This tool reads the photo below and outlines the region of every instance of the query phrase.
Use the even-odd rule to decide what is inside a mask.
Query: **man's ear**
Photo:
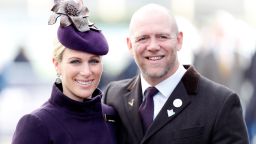
[[[126,39],[128,49],[131,54],[133,54],[132,51],[132,45],[131,40],[128,36]]]
[[[183,42],[183,33],[181,32],[179,32],[177,36],[177,49],[178,51],[181,50]]]

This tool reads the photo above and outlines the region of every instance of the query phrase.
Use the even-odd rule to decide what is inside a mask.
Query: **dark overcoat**
[[[249,144],[248,139],[247,130],[245,125],[240,102],[238,95],[222,85],[221,85],[209,80],[201,75],[191,66],[185,66],[187,71],[172,93],[163,107],[146,133],[144,135],[141,121],[138,110],[141,103],[142,95],[140,76],[130,79],[110,83],[106,88],[104,99],[104,102],[114,107],[117,111],[119,115],[121,124],[119,144]],[[182,104],[177,106],[174,102],[176,100],[181,100]]]
[[[22,117],[19,121],[13,136],[12,144],[115,144],[115,126],[115,116],[116,114],[113,108],[101,103],[101,91],[97,89],[94,93],[92,99],[81,102],[75,101],[63,95],[62,91],[60,86],[53,85],[52,94],[49,100],[41,107],[33,112]]]

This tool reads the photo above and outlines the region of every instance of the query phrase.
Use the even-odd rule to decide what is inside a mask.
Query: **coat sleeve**
[[[225,99],[223,107],[220,109],[218,117],[216,121],[211,144],[249,144],[247,130],[244,120],[242,112],[242,109],[239,98],[236,94],[232,94],[232,95],[228,97]]]
[[[12,144],[44,144],[49,143],[49,138],[48,134],[47,129],[43,124],[41,120],[37,117],[33,115],[29,114],[27,115],[26,115],[21,118],[18,123],[12,139]]]

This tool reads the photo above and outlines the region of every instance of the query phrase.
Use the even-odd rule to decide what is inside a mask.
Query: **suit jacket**
[[[237,95],[227,88],[221,85],[209,80],[201,75],[191,66],[184,66],[187,70],[182,79],[174,90],[161,110],[145,134],[143,134],[142,122],[141,121],[138,110],[141,103],[142,95],[141,89],[140,76],[130,79],[110,83],[106,88],[105,95],[103,101],[116,109],[120,118],[120,136],[119,144],[249,144],[248,139],[247,130],[244,121],[240,101]],[[177,99],[182,100],[182,105],[178,106],[173,103]]]

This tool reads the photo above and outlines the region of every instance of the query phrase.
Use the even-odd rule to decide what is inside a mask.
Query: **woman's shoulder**
[[[35,126],[41,123],[41,121],[39,117],[33,113],[28,113],[30,114],[26,114],[21,117],[18,123],[18,125],[23,126],[30,125]]]
[[[42,127],[44,125],[43,122],[44,121],[41,116],[44,115],[45,115],[44,112],[45,111],[41,108],[39,108],[35,110],[30,113],[26,114],[25,114],[19,119],[18,124],[17,126],[24,127],[29,127],[33,128],[34,126],[34,128],[38,127]]]
[[[45,112],[44,111],[42,107],[38,108],[29,113],[25,114],[20,118],[19,122],[25,122],[29,121],[31,123],[38,123],[42,121],[40,117],[41,114]]]
[[[26,114],[20,118],[16,127],[15,134],[14,132],[12,143],[15,144],[17,143],[21,144],[21,143],[27,144],[34,143],[41,140],[43,141],[48,140],[48,131],[42,120],[36,115],[35,115],[32,113],[28,114]]]

